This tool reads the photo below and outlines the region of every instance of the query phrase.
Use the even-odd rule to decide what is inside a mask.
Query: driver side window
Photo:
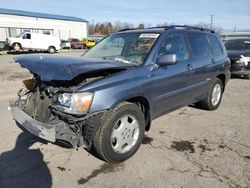
[[[26,34],[22,36],[22,39],[31,39],[31,34],[30,33],[26,33]]]
[[[184,35],[181,33],[175,33],[170,34],[165,38],[163,43],[160,49],[159,54],[176,54],[177,61],[180,61],[187,60],[189,56],[186,44]]]

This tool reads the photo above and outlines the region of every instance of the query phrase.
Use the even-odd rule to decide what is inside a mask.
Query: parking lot
[[[27,70],[23,69],[12,60],[16,55],[0,55],[0,139],[0,187],[124,187],[246,187],[250,187],[250,81],[243,79],[231,79],[228,84],[220,108],[215,111],[205,111],[190,106],[181,109],[154,120],[150,131],[146,133],[142,146],[132,158],[123,163],[117,164],[108,164],[94,157],[83,149],[72,149],[64,148],[48,143],[20,130],[12,119],[8,107],[8,101],[14,99],[18,90],[22,85],[22,80],[31,76]],[[56,55],[70,55],[79,56],[84,52],[81,50],[62,52]]]

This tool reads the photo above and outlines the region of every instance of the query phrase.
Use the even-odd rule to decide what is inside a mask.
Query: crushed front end
[[[66,86],[62,87],[61,84],[50,82],[43,82],[39,81],[39,78],[35,78],[24,81],[25,89],[20,90],[18,94],[18,100],[14,102],[10,102],[10,109],[13,116],[17,123],[33,134],[48,141],[53,142],[59,141],[60,142],[65,142],[69,144],[73,147],[79,147],[90,148],[95,131],[101,120],[101,118],[104,112],[98,112],[91,114],[88,113],[86,109],[79,109],[80,110],[85,110],[85,113],[77,113],[77,107],[75,107],[71,104],[67,107],[67,102],[70,102],[61,97],[66,94],[73,96],[73,92],[78,86]],[[85,104],[81,104],[87,108],[89,101],[85,101]],[[75,101],[75,106],[79,105],[80,101]],[[70,112],[71,109],[73,113]]]
[[[231,60],[231,72],[233,75],[246,76],[250,75],[250,57],[246,57],[242,55],[241,56],[239,59],[238,57],[230,58]]]

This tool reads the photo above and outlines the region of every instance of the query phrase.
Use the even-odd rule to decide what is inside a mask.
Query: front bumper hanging
[[[85,116],[80,118],[72,119],[73,123],[82,123],[81,130],[79,130],[79,133],[75,133],[70,127],[69,124],[64,121],[59,119],[53,121],[49,123],[44,123],[36,120],[28,114],[21,109],[15,102],[10,102],[9,106],[12,115],[15,120],[24,128],[32,134],[50,142],[63,141],[69,143],[72,147],[76,148],[81,146],[87,149],[91,147],[93,138],[95,134],[97,128],[100,124],[101,118],[104,113],[104,111]],[[64,116],[68,120],[71,118]]]
[[[39,137],[51,142],[55,142],[56,140],[56,136],[55,125],[51,126],[47,124],[40,122],[34,119],[23,111],[13,103],[10,103],[10,110],[13,117],[18,123],[28,131],[33,134]]]

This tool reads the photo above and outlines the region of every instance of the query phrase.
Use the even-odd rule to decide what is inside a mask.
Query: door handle
[[[192,70],[193,69],[193,65],[192,64],[188,64],[186,68],[188,69],[186,70]]]

